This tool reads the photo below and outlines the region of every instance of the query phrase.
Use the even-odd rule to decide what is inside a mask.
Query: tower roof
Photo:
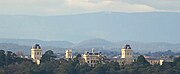
[[[127,44],[122,48],[125,49],[131,49],[130,45],[128,44]]]
[[[41,49],[40,45],[39,44],[35,44],[32,48],[37,49]]]

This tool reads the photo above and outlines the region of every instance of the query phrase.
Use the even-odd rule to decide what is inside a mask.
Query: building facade
[[[83,55],[84,62],[88,64],[89,66],[94,67],[95,67],[95,65],[99,63],[103,60],[101,52],[97,53],[96,51],[95,53],[93,48],[91,53],[89,52],[85,52]]]
[[[39,44],[34,44],[36,45],[32,46],[31,53],[31,57],[33,60],[33,62],[37,63],[35,64],[40,64],[40,62],[42,55],[42,50]]]
[[[68,60],[73,58],[72,53],[72,49],[68,49],[70,50],[66,50],[65,58]]]
[[[157,59],[149,58],[150,59],[145,59],[152,65],[163,65],[164,62],[173,62],[173,59],[169,59],[165,58],[161,59]]]
[[[164,60],[154,59],[145,59],[152,65],[162,65],[162,64]]]
[[[124,64],[131,64],[133,61],[133,51],[130,46],[131,45],[126,44],[121,50],[121,63]]]

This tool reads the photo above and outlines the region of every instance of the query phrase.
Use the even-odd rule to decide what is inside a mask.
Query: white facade
[[[97,53],[94,52],[94,49],[92,49],[92,53],[86,52],[85,52],[83,56],[84,60],[84,62],[86,62],[89,66],[94,67],[95,67],[96,64],[101,62],[102,58],[102,56],[101,52]]]
[[[133,51],[130,46],[131,45],[125,45],[121,50],[121,55],[122,53],[121,58],[123,63],[126,64],[131,64],[133,61]]]
[[[39,44],[34,44],[36,45],[32,46],[31,53],[31,57],[36,64],[40,64],[40,62],[42,55],[42,50]]]
[[[73,58],[72,53],[72,49],[68,50],[66,50],[66,53],[65,58],[68,59],[72,59]]]

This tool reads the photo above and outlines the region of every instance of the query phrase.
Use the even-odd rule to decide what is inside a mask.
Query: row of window
[[[96,60],[90,60],[92,61],[87,61],[87,63],[98,63],[100,61]]]
[[[130,53],[126,53],[126,55],[133,55]],[[122,54],[125,55],[125,53]]]
[[[35,59],[40,59],[40,57],[35,57]]]
[[[95,58],[87,58],[87,60],[92,59],[100,59],[97,57],[93,57]]]
[[[34,54],[37,55],[41,55],[43,53],[39,52],[35,52]]]
[[[157,61],[151,61],[151,64],[159,64],[159,62]]]

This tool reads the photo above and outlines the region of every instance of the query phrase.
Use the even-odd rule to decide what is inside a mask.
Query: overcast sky
[[[0,0],[0,15],[61,15],[78,14],[83,13],[100,12],[158,12],[180,12],[180,0]]]
[[[101,38],[114,41],[119,40],[126,40],[141,41],[148,42],[152,41],[167,42],[175,42],[180,43],[180,40],[177,39],[180,38],[179,26],[180,14],[172,13],[164,13],[167,15],[160,14],[160,13],[148,15],[144,14],[140,15],[135,13],[133,14],[128,14],[135,12],[175,12],[180,13],[180,0],[0,0],[0,15],[38,15],[39,17],[26,16],[22,17],[14,16],[0,16],[0,38],[15,38],[30,39],[53,40],[60,40],[71,41],[76,42],[88,39],[97,38]],[[92,13],[95,12],[104,12],[98,15],[104,15],[102,16],[97,16],[93,14],[88,14],[88,16],[80,15],[70,17],[64,16],[59,17],[54,15],[67,15],[87,13]],[[117,14],[107,16],[105,15],[110,14],[105,12],[128,12],[125,14],[117,16]],[[131,29],[127,31],[126,27]]]

